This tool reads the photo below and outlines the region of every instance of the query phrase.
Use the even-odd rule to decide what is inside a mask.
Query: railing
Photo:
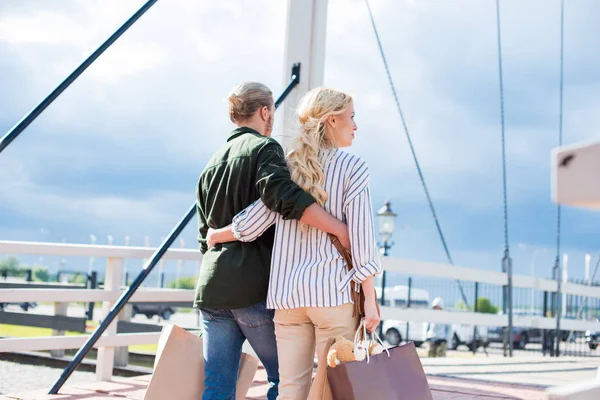
[[[1,241],[0,246],[0,253],[27,255],[25,254],[107,258],[104,289],[14,289],[0,289],[0,303],[19,302],[51,302],[58,303],[81,302],[103,302],[103,316],[107,315],[111,308],[124,292],[120,289],[122,277],[122,268],[124,259],[149,259],[156,250],[144,247],[88,245],[57,243],[41,243]],[[145,344],[154,344],[158,342],[159,333],[116,334],[117,321],[113,321],[94,347],[99,349],[96,374],[98,380],[111,379],[115,347]],[[25,338],[6,338],[0,340],[0,352],[69,349],[79,349],[89,338],[88,334],[79,336],[60,336]],[[148,289],[142,288],[132,295],[131,301],[140,302],[187,302],[192,306],[194,294],[192,290],[174,289]],[[162,258],[169,260],[201,261],[202,255],[197,249],[168,249]]]
[[[104,316],[124,292],[119,289],[122,277],[122,267],[124,259],[148,259],[155,250],[142,247],[129,247],[50,243],[0,241],[0,253],[24,255],[45,255],[108,258],[104,290],[84,289],[45,290],[41,289],[0,289],[0,302],[44,301],[49,302],[83,302],[94,301],[103,302]],[[412,260],[384,257],[383,262],[385,271],[395,273],[476,282],[502,287],[509,279],[505,273]],[[504,327],[508,325],[508,316],[474,312],[444,311],[427,309],[387,307],[382,307],[382,319],[451,324],[466,324],[476,326],[497,326]],[[98,380],[109,380],[112,375],[115,347],[145,344],[157,344],[160,333],[116,334],[117,321],[113,321],[94,347],[98,349],[98,356],[96,374]],[[0,340],[0,352],[65,349],[76,349],[88,340],[88,336],[69,337],[9,338]],[[142,302],[188,302],[192,306],[194,291],[177,289],[141,289],[132,295],[131,301]],[[526,276],[515,275],[513,279],[515,288],[529,288],[549,292],[557,292],[557,281]],[[552,330],[556,325],[556,318],[528,315],[514,317],[514,326]],[[562,283],[562,293],[600,298],[600,288],[571,283]],[[561,323],[563,329],[578,331],[592,330],[600,331],[600,322],[568,319],[562,318]],[[164,258],[197,261],[201,260],[201,255],[196,249],[170,249],[165,252]]]

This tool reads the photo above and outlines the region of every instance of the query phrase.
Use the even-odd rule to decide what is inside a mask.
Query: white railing
[[[120,286],[124,259],[147,259],[153,254],[154,249],[142,247],[133,247],[48,243],[0,241],[0,253],[22,255],[49,255],[62,256],[105,257],[107,262],[104,290],[78,289],[0,289],[0,303],[34,301],[57,302],[103,302],[103,315],[106,315],[121,294]],[[382,261],[386,271],[406,274],[484,283],[501,286],[506,285],[509,279],[505,273],[412,260],[384,257]],[[386,307],[382,307],[382,319],[484,326],[508,326],[508,316],[469,312],[447,311]],[[95,345],[98,350],[96,375],[98,380],[111,379],[116,347],[144,344],[157,344],[160,333],[116,334],[116,320]],[[80,348],[88,337],[83,335],[28,338],[9,338],[0,340],[0,352],[65,349]],[[148,289],[142,288],[133,295],[132,302],[189,302],[191,307],[193,300],[193,291],[173,289]],[[516,275],[512,277],[514,287],[527,288],[551,292],[557,292],[557,282],[550,280]],[[513,325],[519,327],[535,327],[545,329],[555,329],[557,319],[537,316],[514,316]],[[562,293],[600,298],[600,287],[563,283]],[[600,322],[565,319],[561,319],[561,328],[569,330],[600,330]],[[199,251],[190,249],[169,249],[163,258],[170,259],[200,261],[202,257]]]

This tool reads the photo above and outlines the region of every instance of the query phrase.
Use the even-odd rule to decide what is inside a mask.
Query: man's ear
[[[265,106],[261,107],[261,118],[265,121],[267,121],[269,116],[269,108]]]

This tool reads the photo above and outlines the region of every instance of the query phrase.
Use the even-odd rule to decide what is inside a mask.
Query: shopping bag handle
[[[367,333],[366,324],[361,320],[354,337],[354,347],[355,351],[359,348],[360,338],[361,336],[365,342],[368,340],[368,346],[365,350],[367,363],[371,362],[370,361],[370,355],[369,351],[373,343],[379,342],[389,357],[390,357],[389,351],[384,344],[381,339],[376,332]]]

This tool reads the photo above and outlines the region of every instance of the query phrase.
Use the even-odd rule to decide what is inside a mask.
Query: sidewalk
[[[10,394],[0,396],[1,400],[45,400],[49,399],[72,400],[78,400],[119,399],[142,400],[151,376],[146,375],[132,378],[116,378],[109,382],[101,382],[74,384],[62,389],[59,395],[47,395],[47,389],[24,393]],[[535,400],[543,399],[543,388],[528,388],[517,385],[493,384],[448,378],[432,378],[429,380],[434,400],[462,399],[467,400],[475,399],[482,400],[514,399]],[[246,400],[266,400],[265,394],[268,386],[265,372],[261,367],[256,375],[254,383],[247,396]]]
[[[596,378],[600,358],[573,358],[567,357],[555,358],[533,357],[509,359],[497,356],[484,357],[480,356],[460,355],[453,357],[432,359],[428,358],[421,358],[435,400],[460,399],[476,399],[480,400],[509,399],[537,400],[544,399],[544,393],[547,387]],[[52,399],[71,400],[82,399],[89,400],[118,398],[136,400],[142,400],[150,377],[146,375],[130,378],[114,378],[112,382],[91,382],[94,378],[93,374],[76,371],[76,376],[69,380],[59,396],[46,396],[49,385],[63,371],[59,369],[33,366],[13,367],[6,364],[1,377],[14,385],[29,392],[0,395],[0,399],[9,400],[33,400]],[[265,395],[268,386],[264,369],[260,368],[257,373],[253,385],[248,394],[247,400],[266,399]],[[15,380],[22,380],[26,385],[15,385]],[[39,389],[31,393],[30,389]]]

